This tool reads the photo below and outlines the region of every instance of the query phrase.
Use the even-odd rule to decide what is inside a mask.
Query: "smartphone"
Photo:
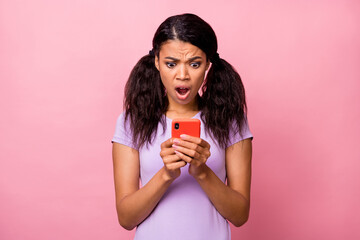
[[[176,118],[178,119],[173,119],[172,124],[172,138],[180,138],[181,133],[182,134],[185,134],[196,137],[200,137],[200,125],[201,123],[199,119],[181,118]]]

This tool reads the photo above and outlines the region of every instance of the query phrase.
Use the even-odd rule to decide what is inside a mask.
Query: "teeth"
[[[189,90],[189,88],[183,87],[180,87],[176,88],[176,91],[181,95],[185,95]]]

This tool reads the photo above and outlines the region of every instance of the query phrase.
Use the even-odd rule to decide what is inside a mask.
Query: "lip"
[[[176,84],[175,89],[178,88],[186,88],[190,89],[190,86],[182,85],[177,85]]]
[[[176,95],[179,100],[185,100],[189,97],[191,89],[189,86],[181,85],[179,85],[175,87],[175,89]],[[179,94],[179,93],[176,89],[178,88],[186,88],[188,89],[187,93],[183,95]]]

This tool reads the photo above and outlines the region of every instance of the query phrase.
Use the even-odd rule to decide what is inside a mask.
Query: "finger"
[[[171,147],[171,146],[173,143],[173,138],[169,138],[169,139],[165,141],[161,144],[161,148],[167,148]]]
[[[182,140],[179,140],[175,139],[173,144],[172,147],[176,149],[179,145],[179,147],[183,147],[194,151],[200,153],[204,151],[205,149],[205,148],[195,143],[190,142]]]
[[[166,168],[170,170],[175,170],[185,166],[187,163],[184,161],[179,161],[169,164],[166,165]]]
[[[200,138],[191,136],[189,135],[184,134],[180,135],[181,136],[179,137],[183,140],[194,143],[201,146],[202,147],[211,149],[210,148],[210,144],[206,141]]]
[[[168,148],[164,148],[160,151],[160,155],[162,158],[168,155],[174,155],[174,150],[176,150],[172,147]]]
[[[164,157],[163,156],[163,160],[164,164],[170,164],[178,161],[182,159],[177,155],[175,154],[171,155],[168,155]]]
[[[175,151],[175,153],[179,158],[188,163],[192,163],[193,160],[194,159],[178,151]]]
[[[190,157],[197,159],[200,157],[200,153],[195,150],[187,148],[181,146],[173,145],[173,146],[175,150],[175,155],[177,151],[178,152],[179,152],[189,156]]]

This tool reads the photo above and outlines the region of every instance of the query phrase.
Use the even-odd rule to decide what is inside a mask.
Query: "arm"
[[[244,224],[247,220],[249,215],[250,201],[251,164],[252,150],[252,143],[250,139],[246,139],[235,144],[227,148],[225,157],[226,162],[227,180],[227,185],[225,185],[205,163],[210,154],[209,150],[210,148],[209,144],[203,140],[198,138],[196,139],[191,137],[186,139],[186,141],[181,141],[176,145],[181,145],[181,147],[175,147],[177,150],[177,154],[185,161],[191,164],[189,170],[190,174],[194,176],[217,210],[222,216],[238,227]],[[192,156],[193,158],[187,157]]]
[[[185,165],[185,161],[179,161],[179,159],[171,148],[171,139],[168,140],[161,145],[162,150],[161,153],[164,163],[164,167],[160,169],[146,185],[139,189],[139,173],[140,169],[139,156],[139,152],[136,150],[127,146],[117,143],[113,143],[113,158],[114,178],[116,198],[116,207],[118,216],[118,220],[121,226],[128,230],[132,229],[142,222],[153,210],[174,179],[180,175],[180,167]]]

